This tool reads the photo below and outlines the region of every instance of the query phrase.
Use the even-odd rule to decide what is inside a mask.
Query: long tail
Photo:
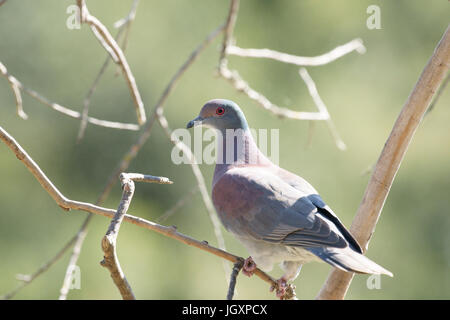
[[[335,267],[344,271],[368,274],[384,274],[393,277],[392,273],[369,259],[363,255],[353,250],[349,247],[343,249],[339,248],[327,248],[321,247],[315,248],[306,248],[311,252],[326,262]]]

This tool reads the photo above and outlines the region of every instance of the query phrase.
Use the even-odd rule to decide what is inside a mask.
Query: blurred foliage
[[[398,114],[449,22],[450,6],[446,0],[350,1],[273,1],[247,0],[241,2],[235,33],[238,45],[242,47],[266,48],[306,56],[321,54],[356,37],[362,38],[367,48],[367,54],[352,53],[328,65],[308,69],[348,149],[343,152],[337,149],[324,123],[316,123],[311,147],[306,149],[308,122],[278,119],[232,88],[226,81],[215,76],[220,40],[216,40],[187,72],[167,102],[165,110],[172,128],[184,127],[188,120],[194,118],[205,101],[218,97],[231,99],[240,104],[253,128],[280,128],[280,165],[308,179],[348,227],[362,198],[369,176],[363,173],[374,164]],[[450,93],[447,89],[434,110],[426,116],[415,136],[392,188],[368,251],[368,256],[395,273],[395,278],[382,278],[380,291],[366,288],[367,276],[356,275],[347,297],[351,299],[450,299],[450,217],[450,147],[449,143]],[[10,1],[0,7],[0,59],[19,80],[51,100],[81,111],[83,98],[107,55],[86,26],[74,31],[66,27],[66,8],[75,1],[30,0]],[[89,126],[83,142],[75,144],[80,121],[63,116],[24,94],[24,106],[30,120],[23,121],[16,116],[14,98],[6,79],[0,78],[0,124],[16,138],[64,194],[72,199],[95,202],[108,176],[139,133]],[[16,287],[15,274],[33,272],[56,253],[78,229],[87,213],[62,211],[7,148],[0,143],[0,295]],[[229,1],[140,1],[126,54],[149,114],[171,77],[203,38],[226,19]],[[124,270],[138,299],[224,299],[228,285],[219,258],[151,232],[125,223],[120,231],[118,252]],[[139,184],[129,213],[153,220],[169,208],[196,183],[189,165],[175,166],[170,160],[171,145],[156,124],[149,140],[128,171],[168,176],[176,183],[170,186]],[[296,67],[268,60],[230,57],[229,62],[251,85],[277,104],[299,110],[316,110]],[[81,290],[71,290],[69,299],[120,299],[107,270],[98,265],[102,255],[100,241],[110,222],[104,217],[94,217],[78,263],[81,269]],[[136,122],[132,101],[123,77],[114,77],[115,67],[110,66],[92,100],[90,115],[104,119]],[[199,193],[165,223],[177,225],[180,232],[217,244]],[[19,299],[54,299],[58,297],[69,255],[67,254],[54,267],[17,295]],[[312,263],[305,266],[295,283],[300,300],[314,298],[330,271],[329,265]],[[114,22],[127,14],[132,1],[87,1],[90,11],[111,30]],[[236,299],[272,299],[268,284],[239,275]],[[368,30],[366,8],[371,4],[380,5],[382,30]],[[228,250],[245,257],[245,249],[224,230]],[[120,198],[120,189],[117,184],[104,206],[116,208]],[[201,165],[209,186],[214,166]],[[272,275],[278,276],[282,273],[277,266]]]

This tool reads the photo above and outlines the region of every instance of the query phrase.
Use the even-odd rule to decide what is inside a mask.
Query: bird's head
[[[198,117],[190,121],[187,125],[188,129],[196,126],[201,125],[220,130],[233,129],[237,129],[248,130],[248,125],[245,116],[237,104],[232,101],[223,99],[215,99],[207,102],[202,108]]]

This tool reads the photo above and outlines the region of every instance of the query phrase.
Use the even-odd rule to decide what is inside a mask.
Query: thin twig
[[[229,45],[231,45],[231,41],[235,25],[237,18],[239,7],[239,0],[231,0],[230,7],[225,25],[225,29],[223,41],[220,55],[219,60],[219,68],[226,67],[227,63],[226,56],[226,51]]]
[[[151,130],[156,117],[156,113],[162,111],[165,102],[175,87],[175,86],[181,77],[197,58],[202,51],[223,31],[224,25],[222,25],[207,36],[205,40],[193,51],[185,63],[177,71],[170,81],[155,107],[151,117],[147,123],[145,128],[134,145],[133,144],[127,153],[123,157],[121,161],[109,178],[104,188],[96,202],[97,205],[101,205],[105,201],[115,184],[120,173],[127,170],[131,162],[137,155],[140,150],[150,136]],[[71,262],[76,263],[78,256],[74,251],[71,258]],[[86,232],[88,224],[83,223],[83,224],[79,232]],[[81,247],[83,243],[82,242],[78,245]],[[89,215],[85,221],[90,219]],[[70,269],[71,265],[67,267]]]
[[[80,126],[77,138],[77,144],[81,141],[84,135],[85,131],[87,127],[89,109],[91,98],[96,89],[98,84],[111,60],[110,59],[110,55],[108,54],[104,62],[86,95],[83,102],[82,120]],[[115,27],[119,29],[115,37],[116,42],[120,38],[124,30],[126,30],[125,38],[128,38],[129,27],[134,19],[136,14],[137,6],[139,0],[134,0],[131,8],[126,18],[121,19],[115,23]],[[126,45],[122,44],[122,50],[125,51],[125,46]]]
[[[52,267],[64,254],[68,250],[74,245],[78,236],[78,232],[76,235],[57,252],[57,254],[48,261],[32,274],[30,275],[20,275],[21,282],[18,284],[16,288],[0,297],[0,300],[7,300],[13,298],[19,291],[32,282],[43,273]]]
[[[23,91],[43,104],[46,105],[54,110],[63,114],[70,117],[77,119],[81,119],[82,115],[78,112],[68,108],[56,103],[49,101],[48,99],[37,92],[24,86],[21,82],[14,77],[8,73],[6,68],[0,61],[0,73],[4,76],[10,81],[14,78],[13,82],[18,89]],[[135,131],[139,130],[139,126],[135,124],[115,122],[88,117],[88,122],[93,124],[99,126],[117,129],[130,130]]]
[[[326,115],[326,121],[329,129],[335,141],[337,147],[341,150],[346,150],[346,145],[340,137],[328,112],[328,110],[321,98],[314,82],[305,68],[300,68],[299,73],[306,85],[308,89],[309,93],[318,109],[320,113]]]
[[[430,104],[435,93],[444,79],[450,68],[450,24],[424,69],[400,113],[384,146],[368,184],[350,230],[360,244],[364,251],[366,251],[394,179],[416,130]],[[333,269],[318,295],[316,299],[344,299],[354,274]]]
[[[109,177],[101,196],[100,203],[104,200],[110,192],[117,180],[118,175],[122,172],[126,171],[132,160],[136,157],[138,153],[150,136],[157,113],[162,111],[166,101],[181,77],[208,45],[223,31],[225,25],[220,25],[219,27],[209,34],[197,48],[193,51],[189,57],[176,72],[169,82],[163,93],[155,106],[151,115],[143,131],[136,141],[129,149],[120,161],[113,172]]]
[[[192,188],[170,208],[157,218],[156,221],[157,223],[161,223],[165,221],[181,208],[185,206],[187,202],[193,199],[193,195],[199,191],[199,189],[198,185],[193,188]]]
[[[168,122],[164,115],[161,112],[157,114],[158,121],[164,131],[166,135],[173,145],[183,152],[183,153],[187,158],[197,181],[197,184],[199,189],[209,217],[213,225],[214,232],[217,240],[219,248],[225,251],[226,250],[225,243],[222,233],[221,228],[221,224],[217,216],[211,199],[207,190],[204,178],[198,165],[195,160],[195,157],[191,150],[185,143],[181,141],[176,137],[172,135],[172,132],[168,126]],[[228,264],[224,262],[223,264],[226,275],[230,274],[230,268]]]
[[[361,54],[365,54],[366,50],[362,40],[358,38],[351,41],[343,45],[339,46],[324,54],[312,57],[305,57],[288,54],[269,49],[245,49],[231,45],[227,47],[226,54],[252,58],[265,58],[300,66],[318,66],[327,64],[354,51],[356,51]]]
[[[13,76],[9,74],[8,73],[6,68],[0,61],[0,73],[7,78],[8,81],[14,94],[16,102],[17,115],[21,118],[25,120],[28,119],[28,115],[24,112],[23,107],[23,102],[20,89],[21,85],[19,81]]]
[[[69,199],[62,194],[53,184],[45,174],[35,162],[15,140],[10,134],[0,127],[0,138],[12,151],[16,156],[27,168],[33,175],[45,190],[54,200],[59,206],[65,210],[80,210],[107,217],[111,219],[115,217],[117,211],[112,209],[106,208],[86,202],[82,202]],[[243,258],[232,254],[218,248],[211,246],[205,241],[199,241],[192,238],[177,231],[175,227],[167,227],[133,215],[125,214],[123,220],[143,228],[157,232],[166,236],[215,255],[233,263],[237,262]],[[271,285],[277,285],[276,281],[263,271],[257,268],[254,274]],[[167,179],[162,179],[157,183],[170,184],[171,180]]]
[[[125,34],[122,41],[121,47],[123,52],[125,52],[128,44],[128,42],[131,26],[135,18],[139,1],[140,0],[134,0],[130,11],[127,17],[119,20],[120,21],[115,22],[114,26],[115,28],[119,28],[122,30],[124,25],[125,30]],[[115,73],[115,77],[116,76],[120,73],[120,68],[118,67]]]
[[[298,120],[327,120],[329,115],[318,112],[302,112],[296,111],[286,108],[280,107],[274,104],[262,94],[251,88],[248,83],[244,81],[236,70],[231,71],[228,67],[222,67],[219,71],[221,76],[225,79],[229,81],[235,88],[237,90],[244,93],[251,99],[258,103],[259,106],[282,118],[286,118]]]
[[[366,50],[361,39],[355,39],[328,52],[319,56],[313,57],[304,57],[296,56],[268,49],[243,49],[231,44],[231,40],[240,2],[232,0],[225,29],[225,31],[219,63],[218,73],[222,77],[227,80],[234,86],[236,90],[244,93],[251,99],[257,102],[259,106],[282,118],[288,118],[298,120],[326,120],[331,133],[338,148],[342,150],[346,150],[346,146],[338,134],[336,129],[329,115],[326,107],[320,98],[314,83],[306,71],[306,69],[300,69],[300,74],[307,85],[309,92],[320,112],[301,112],[277,106],[262,94],[251,88],[247,82],[246,83],[236,70],[230,70],[227,65],[227,55],[233,54],[244,57],[261,58],[268,58],[287,63],[298,65],[302,65],[315,66],[327,64],[355,50],[359,53],[365,53]]]
[[[90,14],[86,5],[85,1],[78,0],[77,3],[80,9],[80,20],[82,23],[86,23],[90,26],[93,33],[113,59],[121,68],[130,90],[135,106],[138,122],[141,125],[147,121],[145,113],[144,105],[137,87],[136,82],[125,56],[122,50],[105,26],[94,16]]]
[[[244,264],[244,260],[238,260],[234,265],[231,273],[229,287],[226,300],[232,300],[234,295],[237,277]]]
[[[74,241],[73,249],[65,275],[62,287],[61,286],[59,300],[66,300],[68,294],[72,283],[72,278],[73,274],[72,271],[76,264],[80,254],[82,245],[87,234],[86,228],[93,216],[90,212],[83,222],[82,226],[74,237],[68,243]],[[68,249],[72,246],[64,246]],[[65,252],[61,252],[62,255]]]

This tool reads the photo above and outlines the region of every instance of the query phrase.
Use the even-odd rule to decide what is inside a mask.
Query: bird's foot
[[[288,284],[286,280],[283,277],[277,280],[276,281],[276,285],[271,285],[270,290],[272,293],[275,289],[276,291],[276,296],[282,300],[292,300],[296,299],[295,287],[296,286],[292,284]]]
[[[242,270],[243,274],[249,277],[253,275],[256,269],[256,264],[253,260],[251,256],[246,259],[245,259]]]

